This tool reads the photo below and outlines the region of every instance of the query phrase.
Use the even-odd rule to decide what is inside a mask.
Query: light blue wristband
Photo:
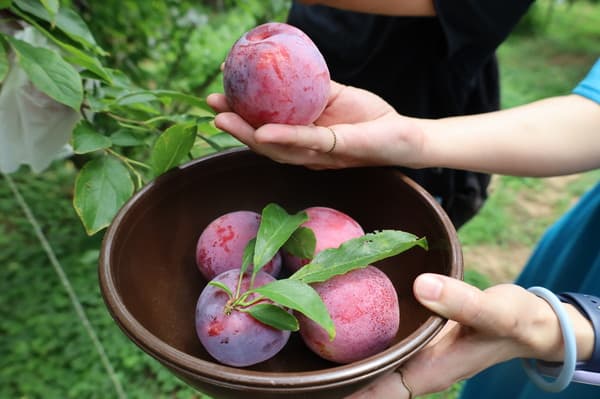
[[[540,297],[548,302],[552,307],[558,318],[563,336],[564,348],[564,360],[557,378],[552,381],[547,380],[537,369],[536,361],[532,359],[522,359],[523,363],[523,367],[528,376],[540,389],[551,392],[558,392],[564,390],[570,383],[573,377],[576,365],[577,355],[576,340],[572,325],[569,319],[565,309],[557,296],[546,288],[540,287],[532,287],[527,290]]]

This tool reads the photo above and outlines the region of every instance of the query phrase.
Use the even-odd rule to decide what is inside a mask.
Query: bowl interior
[[[206,283],[195,265],[195,246],[198,237],[206,225],[222,214],[236,210],[253,210],[259,212],[270,202],[278,203],[291,213],[312,206],[329,206],[345,212],[359,222],[366,232],[385,229],[399,229],[428,238],[430,251],[415,248],[377,264],[394,282],[400,301],[401,326],[396,338],[397,345],[386,352],[390,353],[402,346],[410,348],[401,354],[408,357],[443,322],[417,303],[412,294],[412,283],[417,274],[431,272],[462,277],[462,259],[453,227],[441,209],[429,195],[395,168],[360,168],[330,171],[312,171],[303,167],[278,164],[246,150],[234,150],[199,160],[165,174],[147,186],[122,208],[105,235],[100,266],[101,288],[109,309],[120,326],[130,338],[158,360],[193,372],[207,365],[201,362],[190,365],[189,358],[215,362],[203,348],[195,334],[194,319],[196,301]],[[343,367],[324,360],[308,351],[296,333],[283,351],[270,360],[246,369],[251,372],[295,373],[299,372],[318,373],[328,369]],[[178,362],[184,358],[188,360],[185,365]],[[423,333],[433,323],[437,325]]]

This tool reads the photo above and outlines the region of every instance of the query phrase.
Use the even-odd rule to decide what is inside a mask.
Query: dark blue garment
[[[565,291],[588,293],[600,296],[600,182],[582,197],[578,203],[545,233],[516,283],[524,287],[543,286],[557,293]],[[487,369],[471,379],[464,386],[460,399],[600,399],[600,387],[573,383],[561,393],[545,392],[530,382],[523,369],[520,360],[514,360]],[[586,78],[577,86],[573,92],[600,103],[600,60],[598,60]],[[600,141],[600,126],[598,132],[598,140],[595,145]]]

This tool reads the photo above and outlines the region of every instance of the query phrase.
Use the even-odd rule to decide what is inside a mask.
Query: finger
[[[253,137],[255,129],[242,118],[238,115],[232,112],[223,112],[216,115],[214,122],[216,127],[229,133],[242,142],[250,147],[254,147],[256,144]]]
[[[230,112],[231,110],[227,103],[225,95],[220,93],[214,93],[207,96],[206,101],[209,106],[218,113],[225,112]]]
[[[473,333],[456,323],[441,339],[434,344],[429,345],[422,349],[406,363],[402,366],[405,381],[415,396],[446,390],[455,383],[470,377],[494,364],[510,359],[512,355],[506,349],[506,342]]]
[[[257,143],[266,144],[275,144],[302,148],[324,153],[329,152],[334,146],[338,146],[340,137],[333,131],[329,128],[321,126],[305,126],[272,124],[268,124],[258,128],[255,134],[255,139]]]
[[[359,391],[345,398],[346,399],[371,399],[375,398],[380,399],[407,399],[409,394],[403,385],[399,373],[391,372],[376,379],[375,381]]]
[[[328,104],[331,104],[339,94],[348,86],[339,83],[333,80],[330,80],[330,91],[329,95]]]
[[[413,290],[416,297],[422,304],[439,315],[462,324],[484,332],[492,332],[497,335],[503,335],[508,334],[517,322],[515,309],[517,304],[520,300],[519,295],[512,295],[511,299],[506,297],[506,292],[502,295],[496,295],[493,291],[485,292],[462,281],[441,275],[425,273],[419,276],[414,283]],[[514,286],[515,294],[520,293],[521,289]]]

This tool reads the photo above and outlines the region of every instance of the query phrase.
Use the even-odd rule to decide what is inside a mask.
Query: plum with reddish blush
[[[283,23],[270,22],[258,26],[247,32],[234,43],[225,61],[223,71],[223,80],[225,96],[230,107],[252,126],[257,127],[267,123],[281,123],[299,125],[307,125],[312,123],[320,116],[328,101],[330,86],[330,74],[324,58],[314,43],[306,34],[296,27]]]
[[[226,306],[230,298],[223,289],[208,284],[200,295],[196,306],[195,323],[197,335],[204,347],[210,355],[223,364],[238,367],[245,367],[265,361],[277,354],[289,340],[290,331],[277,330],[260,322],[247,313],[234,309],[229,314],[226,310]],[[229,270],[217,276],[212,280],[222,283],[235,293],[240,274],[240,270]],[[255,288],[276,280],[272,276],[259,270],[254,281]],[[250,284],[250,273],[246,273],[243,278],[240,292],[246,292]],[[253,296],[249,295],[248,301],[252,300]],[[273,303],[266,300],[262,303]]]
[[[241,210],[227,213],[212,221],[203,231],[199,237],[196,247],[196,264],[203,275],[208,281],[226,270],[239,269],[242,264],[244,250],[248,242],[257,235],[261,218],[259,213]],[[261,270],[275,276],[279,273],[282,263],[282,257],[278,251],[275,255]]]
[[[311,207],[304,209],[309,219],[302,226],[312,229],[316,239],[315,255],[325,249],[334,248],[338,248],[343,242],[365,235],[364,231],[358,222],[346,214],[338,210],[327,207]],[[310,259],[298,257],[282,250],[283,256],[283,264],[292,272],[296,271],[304,265],[308,263]]]
[[[335,325],[336,335],[333,341],[329,340],[327,332],[317,324],[302,315],[298,315],[301,337],[308,347],[318,355],[328,360],[338,363],[348,363],[360,360],[375,354],[387,348],[392,344],[399,328],[400,317],[398,297],[395,289],[389,278],[380,270],[372,265],[362,269],[356,269],[345,274],[336,276],[324,282],[312,284],[323,300]]]

